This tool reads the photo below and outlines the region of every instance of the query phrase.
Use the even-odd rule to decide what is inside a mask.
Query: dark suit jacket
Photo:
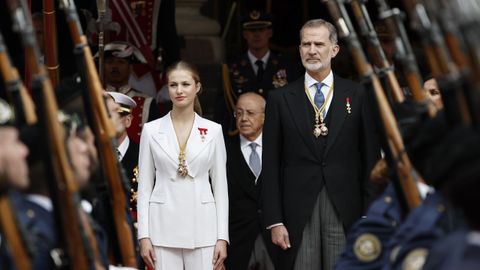
[[[238,135],[234,137],[230,137],[226,140],[227,160],[227,175],[229,195],[229,228],[230,244],[228,247],[228,255],[225,263],[228,270],[246,270],[254,245],[254,243],[259,234],[262,233],[267,247],[271,253],[273,249],[269,235],[262,227],[260,220],[259,207],[260,183],[262,178],[261,174],[255,186],[255,177],[244,158],[240,148],[240,140]]]
[[[311,216],[314,204],[322,188],[326,188],[335,209],[346,230],[364,213],[368,195],[368,177],[371,167],[379,157],[380,149],[366,93],[362,86],[334,75],[334,93],[327,117],[329,132],[327,138],[315,138],[312,133],[314,126],[314,111],[304,91],[304,77],[270,94],[267,104],[264,130],[263,179],[262,186],[263,210],[265,226],[283,222],[288,230],[292,248],[279,255],[278,269],[292,269],[300,242],[304,226]],[[351,105],[351,113],[347,114],[346,103],[348,97]]]
[[[121,162],[128,178],[131,181],[134,175],[133,174],[133,169],[138,165],[139,151],[139,145],[134,142],[130,140],[129,146],[122,159]]]

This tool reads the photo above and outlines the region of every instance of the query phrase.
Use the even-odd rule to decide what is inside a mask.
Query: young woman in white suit
[[[138,196],[137,200],[138,216],[138,234],[141,256],[148,266],[157,270],[203,270],[220,269],[226,256],[226,246],[228,242],[228,194],[226,174],[226,151],[221,126],[200,116],[194,112],[194,103],[201,86],[198,72],[188,63],[181,61],[170,67],[167,73],[169,94],[173,103],[172,110],[165,116],[144,125],[140,142]]]

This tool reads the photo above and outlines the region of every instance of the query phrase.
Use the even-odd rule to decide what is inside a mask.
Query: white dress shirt
[[[331,86],[333,85],[333,73],[331,70],[330,72],[325,79],[321,82],[319,82],[312,77],[307,73],[305,73],[305,85],[308,89],[312,102],[313,101],[317,89],[316,88],[315,84],[318,83],[322,83],[324,84],[321,89],[327,103],[325,109],[324,114],[324,118],[325,118],[328,112],[331,103],[333,98],[333,92],[329,100],[326,100],[329,91]]]
[[[124,140],[122,142],[118,147],[117,149],[120,153],[119,160],[121,161],[125,155],[127,150],[129,146],[130,140],[128,136],[126,136]]]
[[[249,50],[247,53],[247,54],[250,61],[251,65],[253,68],[255,74],[257,74],[258,70],[258,67],[255,62],[258,60],[260,60],[263,62],[263,66],[264,70],[266,69],[266,65],[268,62],[268,60],[270,55],[270,51],[269,51],[260,59],[256,58]]]

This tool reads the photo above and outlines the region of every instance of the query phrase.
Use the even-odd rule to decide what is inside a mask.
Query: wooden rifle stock
[[[79,203],[78,186],[71,169],[64,143],[65,139],[64,129],[59,123],[58,108],[51,82],[48,77],[44,66],[40,64],[39,59],[40,55],[38,45],[34,36],[32,23],[25,0],[9,0],[8,2],[16,29],[20,32],[25,50],[30,56],[27,62],[34,81],[33,85],[35,90],[33,94],[37,99],[37,104],[42,115],[40,121],[42,129],[45,131],[49,149],[49,161],[47,165],[47,171],[51,172],[53,177],[49,177],[52,195],[56,213],[59,218],[63,235],[61,238],[64,242],[68,256],[70,269],[79,270],[89,270],[93,264],[95,269],[103,269],[99,260],[96,239],[92,234],[92,230],[83,210]]]
[[[405,198],[410,209],[414,208],[421,204],[421,197],[418,190],[417,181],[423,181],[413,167],[406,153],[402,138],[398,129],[397,123],[380,82],[378,78],[373,71],[372,67],[368,62],[343,4],[340,0],[323,0],[336,24],[340,37],[345,38],[349,50],[354,59],[355,66],[360,75],[371,82],[379,110],[385,134],[395,163],[391,164],[395,168],[402,187]]]
[[[83,57],[85,69],[85,77],[91,104],[92,115],[94,120],[94,131],[98,140],[99,151],[100,157],[109,185],[116,235],[115,241],[120,252],[121,258],[119,262],[122,266],[137,267],[137,262],[132,232],[127,220],[127,191],[123,186],[124,177],[114,148],[116,131],[107,111],[103,94],[104,92],[95,66],[90,48],[80,26],[76,9],[73,1],[63,0],[62,6],[66,14],[72,38],[76,48],[83,50]]]
[[[56,16],[55,6],[54,0],[43,0],[43,27],[44,29],[43,33],[44,37],[43,43],[44,42],[45,65],[51,82],[54,87],[59,84],[59,65],[58,61],[57,38]]]
[[[20,78],[18,70],[13,65],[8,55],[7,48],[3,40],[3,36],[0,32],[0,72],[4,82],[5,86],[10,97],[13,101],[16,112],[17,122],[25,123],[29,125],[33,124],[37,122],[37,118],[35,112],[35,107],[33,102],[30,96],[27,92],[26,88]]]
[[[2,213],[2,217],[0,220],[0,230],[3,234],[10,249],[11,255],[16,270],[29,270],[32,268],[31,261],[28,250],[26,246],[25,240],[17,224],[16,220],[17,220],[8,197],[7,192],[3,192],[0,195],[0,213]]]
[[[222,64],[222,73],[224,97],[226,104],[227,110],[230,115],[233,115],[235,108],[236,103],[233,90],[230,78],[229,71],[227,64]],[[231,130],[229,126],[228,133],[229,136],[234,136],[238,134],[238,130],[235,123],[233,123],[233,130]],[[232,123],[229,124],[232,125]]]

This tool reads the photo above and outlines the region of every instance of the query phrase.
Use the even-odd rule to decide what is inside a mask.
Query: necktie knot
[[[252,147],[252,151],[256,151],[256,148],[258,144],[254,142],[253,142],[251,143],[250,144],[251,149]]]
[[[316,91],[314,97],[314,102],[319,110],[323,104],[325,100],[324,94],[322,93],[321,89],[324,84],[322,83],[315,83]]]

